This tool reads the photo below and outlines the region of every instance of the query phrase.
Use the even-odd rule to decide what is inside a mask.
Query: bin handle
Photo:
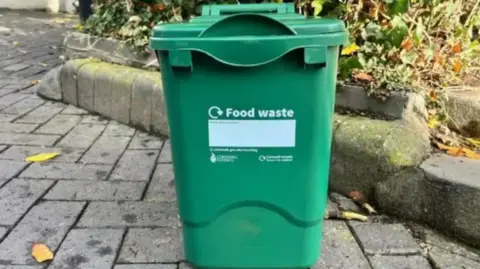
[[[295,9],[293,3],[276,4],[274,3],[268,3],[264,4],[240,4],[234,5],[230,4],[224,5],[206,5],[202,6],[201,16],[208,16],[229,15],[241,13],[275,13],[279,14],[294,13]]]
[[[323,38],[316,36],[285,36],[283,37],[272,37],[274,38],[263,37],[249,40],[234,38],[213,38],[203,39],[193,38],[165,39],[161,42],[170,43],[175,49],[169,50],[169,61],[171,66],[176,67],[192,67],[193,65],[191,52],[199,52],[205,54],[224,64],[239,67],[252,67],[264,65],[274,61],[294,50],[299,49],[304,49],[304,55],[303,59],[305,64],[322,64],[326,63],[326,49],[328,45]],[[234,53],[230,50],[224,48],[232,48]],[[344,37],[339,34],[339,38]],[[249,58],[244,56],[249,54]]]

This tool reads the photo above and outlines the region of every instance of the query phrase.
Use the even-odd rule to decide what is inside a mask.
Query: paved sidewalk
[[[0,12],[0,269],[31,269],[40,268],[63,269],[161,269],[188,268],[183,262],[180,225],[177,217],[169,143],[119,123],[103,119],[71,106],[43,100],[36,96],[31,80],[40,79],[45,72],[60,63],[62,36],[67,26],[40,13],[24,13]],[[405,226],[386,217],[380,216],[367,223],[328,220],[325,224],[322,259],[313,268],[391,269],[402,268],[422,269],[433,268],[480,268],[480,256],[477,251],[465,247],[415,225],[415,238]],[[31,245],[36,242],[46,243],[55,253],[55,259],[49,264],[37,264],[31,256]],[[26,164],[23,159],[33,153],[60,151],[62,156],[43,164]],[[336,194],[328,206],[351,209],[356,206]]]

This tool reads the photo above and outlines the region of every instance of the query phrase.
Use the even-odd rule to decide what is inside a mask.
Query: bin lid
[[[160,24],[156,25],[153,30],[152,38],[161,37],[199,37],[201,33],[217,22],[229,16],[241,14],[250,16],[257,15],[271,18],[291,28],[298,35],[314,35],[334,33],[345,33],[346,29],[343,21],[337,19],[317,18],[308,18],[295,12],[293,2],[286,4],[249,4],[227,5],[207,5],[202,7],[202,12],[201,16],[196,17],[186,22],[179,22]],[[248,31],[247,26],[245,26],[245,31]]]
[[[174,55],[168,56],[173,60],[186,67],[191,66],[191,51],[204,53],[223,63],[235,66],[257,66],[273,61],[293,50],[304,48],[307,52],[305,58],[309,65],[323,62],[325,58],[317,53],[326,54],[326,47],[344,45],[348,40],[348,35],[343,21],[335,19],[313,18],[307,18],[295,12],[293,3],[287,4],[249,4],[227,5],[208,5],[202,7],[202,15],[187,22],[160,24],[154,27],[150,43],[151,48],[158,51],[175,51]],[[236,53],[231,53],[233,47]]]

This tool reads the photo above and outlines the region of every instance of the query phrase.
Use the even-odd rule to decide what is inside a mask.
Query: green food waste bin
[[[307,268],[314,265],[320,254],[323,222],[327,197],[337,64],[340,46],[348,41],[343,21],[328,19],[309,19],[294,13],[294,4],[246,4],[242,5],[209,5],[203,7],[201,16],[188,22],[156,25],[149,44],[157,52],[163,81],[170,132],[175,183],[180,217],[183,229],[185,259],[197,268],[276,268]]]

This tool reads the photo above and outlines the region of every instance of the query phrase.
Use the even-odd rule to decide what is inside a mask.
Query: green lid
[[[308,18],[295,12],[293,2],[286,4],[250,4],[228,5],[206,5],[202,7],[202,15],[192,19],[188,22],[182,22],[163,24],[158,24],[153,30],[152,37],[197,37],[213,24],[223,19],[227,16],[240,14],[253,15],[262,15],[271,18],[284,24],[293,30],[298,35],[303,35],[337,33],[346,33],[345,25],[343,21],[335,19],[312,18]]]
[[[197,51],[202,52],[220,61],[231,65],[248,66],[263,64],[273,60],[295,49],[308,48],[318,51],[329,46],[339,46],[345,44],[349,38],[343,21],[334,19],[307,18],[295,13],[293,2],[288,4],[250,4],[228,5],[208,5],[202,7],[202,15],[187,22],[160,24],[154,27],[150,43],[152,49],[160,51]],[[184,56],[177,55],[179,59],[183,58],[188,60],[189,56],[185,53]],[[239,53],[232,54],[232,49]]]

